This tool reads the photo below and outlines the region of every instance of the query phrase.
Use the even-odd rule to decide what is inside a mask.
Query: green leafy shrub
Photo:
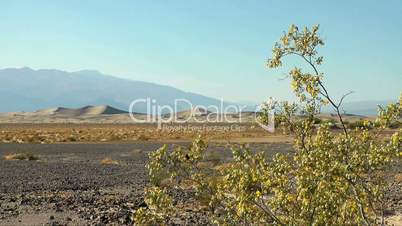
[[[167,194],[168,189],[196,190],[196,197],[192,204],[204,210],[211,223],[218,225],[376,225],[385,224],[384,213],[386,209],[385,195],[389,185],[382,175],[389,168],[391,163],[399,160],[402,155],[401,145],[402,137],[402,129],[387,137],[380,136],[381,131],[400,118],[402,107],[402,95],[400,102],[380,110],[379,116],[370,130],[366,127],[348,128],[344,122],[340,109],[344,96],[338,103],[332,99],[323,83],[324,74],[318,70],[324,58],[318,55],[317,49],[324,44],[318,35],[318,26],[301,30],[293,24],[273,49],[273,57],[267,62],[270,68],[280,67],[285,56],[293,55],[301,58],[311,70],[306,72],[301,68],[295,68],[290,71],[292,89],[299,100],[298,104],[285,102],[278,104],[276,116],[284,132],[293,135],[295,152],[287,154],[278,154],[271,159],[266,159],[263,153],[254,154],[246,147],[233,147],[231,161],[212,168],[199,168],[199,163],[205,160],[207,146],[202,139],[197,138],[189,148],[177,147],[170,151],[166,145],[150,154],[150,161],[147,166],[153,187],[146,192],[147,207],[138,209],[135,214],[136,224],[141,225],[164,224],[166,219],[172,216],[172,210],[180,211],[179,207],[173,209],[173,203]],[[330,104],[336,111],[342,133],[332,131],[330,123],[314,125],[321,105]]]
[[[352,129],[361,128],[368,129],[372,129],[374,127],[373,123],[367,120],[358,120],[354,122],[350,122],[348,125],[349,128]]]
[[[314,117],[314,122],[312,123],[316,124],[320,124],[324,121],[318,117]]]

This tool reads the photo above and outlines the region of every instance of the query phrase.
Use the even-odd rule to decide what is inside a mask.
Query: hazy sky
[[[265,62],[274,43],[292,23],[300,26],[320,24],[322,36],[327,44],[320,51],[325,57],[322,70],[327,73],[326,82],[331,93],[341,94],[351,90],[356,92],[348,100],[369,100],[396,99],[402,90],[402,0],[324,1],[287,1],[183,0],[179,1],[155,0],[150,1],[120,0],[32,1],[0,0],[0,68],[29,66],[35,69],[50,68],[72,71],[84,69],[95,69],[104,73],[126,78],[171,85],[181,89],[227,100],[238,100],[260,101],[269,95],[280,99],[292,97],[288,80],[279,80],[285,76],[286,69],[272,70],[265,69]],[[291,67],[303,62],[292,60],[287,66]]]

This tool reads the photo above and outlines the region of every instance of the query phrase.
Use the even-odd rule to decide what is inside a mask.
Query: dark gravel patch
[[[130,225],[132,221],[131,216],[133,211],[143,205],[143,191],[147,183],[147,175],[144,167],[148,159],[148,153],[160,147],[164,143],[150,142],[139,142],[138,143],[80,144],[0,144],[0,225],[24,225],[24,220],[29,222],[25,225],[116,225]],[[231,156],[230,149],[224,144],[210,145],[210,152],[219,157],[223,161]],[[23,153],[28,152],[39,157],[39,161],[4,160],[3,156],[14,153]],[[277,144],[256,144],[249,147],[254,150],[270,147],[272,153],[280,151],[286,152],[291,149],[289,145]],[[201,215],[196,213],[187,213],[180,224],[191,225],[195,222],[206,224]],[[119,165],[102,165],[101,161],[105,158],[110,158],[119,162]],[[188,143],[181,143],[177,144],[170,144],[172,147],[176,145],[188,145]]]
[[[146,178],[144,165],[147,160],[147,153],[159,147],[161,144],[55,144],[51,145],[31,144],[2,144],[0,147],[0,182],[0,193],[15,193],[39,191],[85,190],[127,185],[134,186],[145,183]],[[29,152],[34,154],[41,159],[38,161],[8,161],[1,157],[14,152]],[[120,165],[102,165],[101,160],[108,157],[118,161]]]

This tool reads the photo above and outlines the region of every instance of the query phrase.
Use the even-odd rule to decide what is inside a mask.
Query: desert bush
[[[7,160],[23,160],[34,161],[39,160],[39,157],[35,155],[32,153],[12,153],[14,154],[9,154],[4,156],[4,159]]]
[[[106,165],[117,165],[120,163],[116,160],[114,160],[108,157],[106,158],[105,158],[101,160],[101,164]]]
[[[287,154],[279,154],[268,160],[263,153],[254,154],[245,146],[232,148],[233,159],[222,166],[210,168],[201,168],[198,163],[202,162],[206,157],[207,146],[201,138],[196,139],[189,148],[178,147],[170,150],[166,145],[149,154],[150,160],[147,166],[152,187],[146,191],[145,200],[147,207],[138,209],[135,214],[136,224],[163,224],[172,214],[173,209],[180,212],[179,205],[173,207],[174,203],[168,195],[168,189],[196,190],[196,196],[193,205],[204,209],[212,224],[223,225],[374,225],[385,224],[386,196],[389,185],[383,176],[393,162],[399,160],[402,155],[401,145],[402,137],[402,129],[387,137],[380,136],[381,131],[400,118],[402,110],[402,95],[399,103],[391,104],[386,108],[381,109],[378,117],[370,130],[366,127],[357,127],[353,129],[346,127],[340,109],[344,96],[337,103],[332,99],[323,82],[324,74],[318,70],[324,58],[318,55],[317,49],[324,44],[318,35],[318,26],[301,30],[293,24],[274,47],[272,58],[268,60],[268,67],[273,68],[280,67],[285,56],[293,55],[302,59],[310,70],[299,68],[292,69],[289,74],[293,91],[299,99],[298,103],[283,102],[276,106],[278,120],[284,133],[293,134],[295,152]],[[333,132],[329,123],[314,124],[316,116],[320,113],[321,105],[330,104],[337,114],[341,132]],[[168,178],[171,183],[161,183]]]
[[[319,124],[323,123],[323,120],[322,119],[318,117],[314,117],[313,121],[314,120],[313,124],[314,123],[315,124]]]
[[[149,137],[143,134],[140,134],[137,138],[137,140],[142,141],[148,141],[149,139]]]
[[[374,127],[372,122],[371,122],[367,120],[358,120],[354,122],[350,122],[348,125],[349,128],[352,129],[361,128],[366,129],[370,129]]]
[[[332,119],[326,119],[322,121],[322,123],[327,125],[327,127],[328,125],[330,129],[340,129],[339,125],[338,127],[339,123],[338,124],[337,120],[330,118]],[[344,126],[348,126],[348,122],[346,121],[344,121],[343,124]]]
[[[395,129],[402,128],[402,122],[400,121],[395,121],[391,123],[390,122],[389,128],[391,129]]]
[[[329,119],[324,119],[323,122],[324,123],[336,124],[337,122],[338,121],[332,118]],[[346,121],[343,123],[347,124]]]
[[[144,152],[140,149],[135,149],[131,151],[131,154],[135,156],[142,154]]]

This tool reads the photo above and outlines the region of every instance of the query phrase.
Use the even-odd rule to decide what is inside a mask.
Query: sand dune
[[[213,113],[204,108],[199,107],[195,107],[195,108],[190,109],[178,112],[175,114],[177,118],[187,118],[199,116],[206,116]]]
[[[33,112],[16,112],[0,113],[0,123],[132,123],[132,120],[127,112],[107,105],[103,105],[99,106],[87,106],[80,108],[72,108],[58,107],[38,110]],[[143,114],[133,113],[138,117],[144,117]]]
[[[102,105],[100,106],[87,106],[80,108],[68,108],[60,107],[47,109],[39,110],[35,112],[31,113],[31,114],[44,116],[49,115],[58,115],[68,117],[73,117],[91,115],[91,116],[100,115],[106,115],[121,114],[125,114],[129,113],[122,110],[117,109],[107,105]]]
[[[135,113],[134,112],[135,118],[140,121],[133,121],[128,112],[106,105],[102,105],[98,106],[87,106],[80,108],[70,108],[60,107],[44,109],[31,112],[16,112],[0,113],[0,123],[124,123],[147,122],[147,114]],[[256,112],[246,112],[221,114],[209,111],[206,108],[198,107],[175,113],[162,115],[163,120],[171,120],[174,122],[229,122],[233,123],[246,122],[255,122]],[[364,116],[356,115],[344,115],[345,121],[353,122],[364,119],[372,119]],[[318,117],[325,120],[337,120],[337,116],[330,114],[320,114]]]

